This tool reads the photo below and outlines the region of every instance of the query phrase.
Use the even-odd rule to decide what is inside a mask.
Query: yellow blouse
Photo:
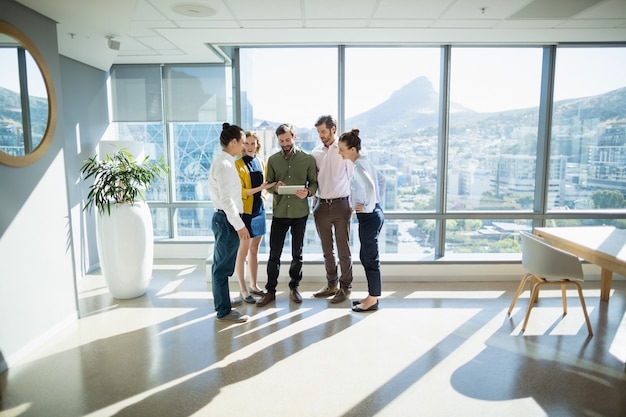
[[[251,181],[250,173],[243,159],[244,158],[238,158],[235,162],[235,166],[239,175],[242,187],[242,195],[241,195],[244,207],[243,212],[247,214],[252,214],[253,203],[254,199],[254,194],[247,195],[247,190],[253,189]],[[265,182],[266,167],[264,162],[257,156],[257,158],[261,165],[263,173],[263,178]]]

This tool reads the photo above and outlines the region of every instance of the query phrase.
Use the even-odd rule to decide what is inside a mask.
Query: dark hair
[[[259,138],[257,133],[252,131],[246,131],[245,134],[246,138],[251,137],[255,139],[257,144],[256,143],[255,152],[257,153],[260,151],[261,147],[261,142]]]
[[[348,149],[355,147],[359,152],[361,149],[361,140],[359,136],[360,130],[355,128],[350,131],[342,133],[339,138],[339,142],[343,142]]]
[[[295,136],[296,131],[295,127],[290,124],[286,123],[282,123],[276,130],[276,136],[282,135],[282,134],[286,133],[290,133]]]
[[[231,125],[228,123],[223,123],[222,128],[223,129],[220,135],[220,143],[223,148],[227,147],[230,142],[234,139],[241,140],[241,134],[244,132],[243,129],[236,125]]]
[[[324,115],[320,116],[315,124],[315,128],[323,124],[329,129],[333,127],[337,128],[337,122],[335,118],[333,116],[329,115]]]

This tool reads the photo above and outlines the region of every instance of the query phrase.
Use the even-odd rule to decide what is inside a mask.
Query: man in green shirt
[[[273,214],[270,232],[270,252],[267,267],[267,276],[266,292],[257,302],[257,306],[262,307],[275,300],[275,295],[280,268],[280,260],[287,232],[291,229],[292,259],[289,271],[290,281],[289,286],[291,300],[297,303],[302,303],[302,298],[297,289],[302,278],[303,257],[302,257],[306,225],[310,209],[308,198],[315,194],[317,190],[317,171],[315,159],[295,146],[296,134],[295,128],[289,124],[282,124],[275,130],[282,150],[268,157],[266,179],[267,183],[276,182],[276,186],[267,190],[273,193]],[[293,194],[282,194],[279,190],[283,185],[292,186],[305,186]]]

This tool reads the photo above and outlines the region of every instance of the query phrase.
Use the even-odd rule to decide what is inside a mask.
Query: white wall
[[[31,348],[39,343],[57,329],[76,319],[77,309],[72,261],[72,248],[65,171],[63,127],[63,114],[59,112],[53,141],[45,155],[38,161],[26,167],[17,168],[0,165],[0,355],[6,362],[0,366],[10,366]],[[38,48],[51,72],[58,102],[62,101],[56,27],[54,22],[12,1],[0,0],[1,19],[23,31]]]

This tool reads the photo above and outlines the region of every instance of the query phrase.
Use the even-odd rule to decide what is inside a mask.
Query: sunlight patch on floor
[[[79,320],[63,331],[71,336],[60,338],[60,342],[48,344],[34,352],[22,361],[21,365],[66,351],[70,351],[98,340],[111,338],[122,334],[149,328],[158,324],[186,314],[195,309],[189,308],[117,308],[113,310],[84,317]]]
[[[377,392],[418,359],[478,313],[481,309],[411,309],[393,308],[355,317],[357,322],[284,358],[277,358],[266,371],[229,386],[224,386],[215,398],[195,415],[226,415],[241,398],[242,393],[254,393],[255,398],[274,398],[279,395],[277,400],[256,402],[253,410],[256,415],[340,416],[348,412],[363,401],[364,393],[375,397]],[[351,312],[346,309],[328,309],[277,332],[277,338],[270,334],[271,342],[263,340],[230,355],[221,362],[222,366],[235,360],[243,360],[260,349],[277,349],[282,340],[288,340],[294,334]],[[412,405],[406,404],[403,412],[395,415],[415,415]],[[279,398],[298,398],[302,406],[294,410],[294,403]],[[348,389],[352,384],[358,384],[358,389]],[[416,396],[409,401],[414,405]],[[308,408],[306,404],[316,404]]]
[[[552,336],[575,335],[582,331],[587,332],[586,324],[583,312],[582,307],[568,306],[568,313],[564,316],[562,306],[554,307],[541,307],[537,306],[532,308],[526,329],[523,333],[521,329],[526,312],[526,308],[515,308],[511,315],[518,324],[511,334],[513,336],[521,335],[528,336],[550,335]],[[587,312],[590,317],[593,312],[595,307],[587,307]]]
[[[531,398],[525,398],[503,401],[487,401],[469,397],[457,391],[451,383],[452,377],[456,371],[476,358],[486,347],[486,343],[501,327],[507,311],[503,310],[470,337],[431,369],[428,373],[418,380],[409,388],[395,398],[380,412],[375,415],[392,417],[402,415],[445,416],[500,416],[511,415],[510,410],[514,410],[518,414],[538,417],[547,415],[535,400]],[[440,398],[446,401],[416,401],[417,398]]]
[[[446,290],[442,291],[416,291],[406,296],[407,299],[493,299],[498,298],[504,295],[505,291],[478,291],[474,290],[470,291],[459,291]]]

